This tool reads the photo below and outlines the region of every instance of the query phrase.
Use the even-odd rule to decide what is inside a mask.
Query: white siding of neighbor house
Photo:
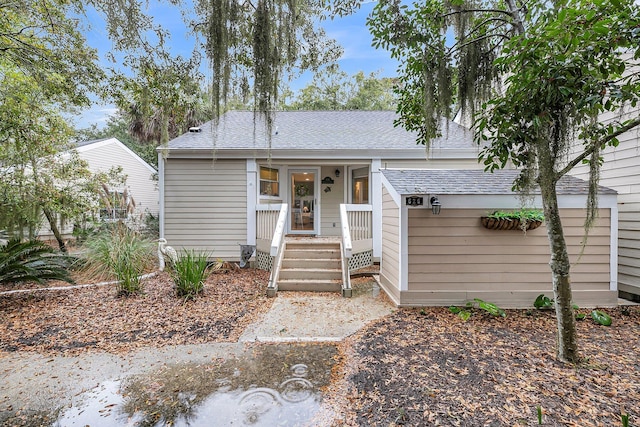
[[[136,204],[136,213],[143,216],[146,211],[157,216],[159,211],[159,193],[157,183],[154,179],[155,171],[150,170],[148,166],[138,157],[115,139],[103,142],[98,142],[78,149],[81,158],[89,162],[89,169],[94,172],[107,172],[113,167],[120,166],[127,177],[126,184]]]
[[[608,148],[603,152],[604,162],[601,168],[601,175],[600,184],[616,190],[618,194],[619,224],[618,249],[618,279],[619,291],[640,296],[640,128],[625,133],[618,138],[620,143],[617,147]],[[571,173],[583,179],[587,179],[588,167],[581,165]],[[619,116],[610,113],[600,119],[604,121],[619,120]],[[638,115],[640,111],[640,106],[626,114],[623,119]]]
[[[240,245],[246,242],[247,224],[246,213],[247,199],[247,184],[246,159],[239,160],[181,159],[168,158],[165,163],[164,198],[164,236],[170,245],[178,249],[182,248],[198,250],[208,253],[211,257],[226,260],[239,260]]]
[[[550,253],[548,238],[544,225],[525,234],[521,231],[488,230],[481,226],[480,217],[487,212],[482,209],[442,209],[441,215],[432,215],[428,209],[408,209],[408,290],[400,295],[400,305],[460,305],[477,298],[496,303],[504,307],[530,307],[538,295],[543,293],[552,298],[552,278],[549,265]],[[583,209],[561,209],[565,235],[572,264],[571,275],[574,302],[581,306],[616,305],[617,292],[610,290],[610,236],[611,230],[610,209],[600,209],[596,226],[590,231],[586,246],[582,253],[583,227],[585,213]]]
[[[382,187],[382,257],[380,267],[380,277],[381,285],[394,301],[400,301],[400,287],[399,289],[400,278],[400,209],[395,202],[386,187]]]

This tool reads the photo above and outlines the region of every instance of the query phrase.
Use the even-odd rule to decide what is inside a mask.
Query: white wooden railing
[[[283,205],[278,204],[276,205],[261,205],[256,208],[256,239],[271,240],[278,221],[279,213]]]
[[[275,296],[277,289],[277,281],[282,261],[282,257],[284,252],[285,240],[285,229],[288,213],[288,205],[282,203],[273,232],[270,248],[270,255],[273,259],[270,277],[267,290],[267,296]]]
[[[341,240],[342,259],[343,269],[343,284],[348,287],[348,293],[350,293],[350,260],[354,255],[371,250],[373,242],[372,238],[373,234],[372,225],[372,206],[361,204],[340,204]],[[346,292],[343,287],[343,294]]]

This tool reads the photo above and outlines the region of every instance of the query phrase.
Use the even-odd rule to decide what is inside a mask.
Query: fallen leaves
[[[88,350],[98,350],[116,353],[123,352],[142,346],[157,346],[213,342],[236,341],[246,326],[269,309],[272,300],[266,298],[267,271],[248,270],[232,270],[211,275],[205,284],[204,293],[195,300],[186,302],[176,297],[172,282],[167,273],[145,280],[145,293],[139,296],[127,297],[117,297],[115,287],[109,286],[0,296],[0,352],[33,351],[44,353],[76,354]]]
[[[360,426],[378,425],[489,426],[537,425],[537,405],[542,409],[544,426],[607,426],[620,425],[621,408],[628,408],[632,423],[640,417],[640,383],[637,379],[640,367],[640,307],[607,310],[615,320],[612,326],[605,327],[589,322],[579,322],[578,327],[582,355],[588,363],[577,367],[560,364],[555,357],[555,318],[552,312],[535,312],[531,315],[523,310],[510,310],[507,319],[497,319],[487,315],[473,316],[466,324],[443,308],[426,308],[421,315],[419,310],[404,309],[369,325],[342,346],[344,363],[339,365],[342,377],[338,375],[329,401],[341,401],[333,395],[337,390],[342,396],[337,425]]]

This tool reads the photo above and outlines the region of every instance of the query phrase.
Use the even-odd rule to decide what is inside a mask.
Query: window
[[[352,172],[352,204],[369,204],[369,175],[368,166],[363,168],[355,169]]]
[[[105,188],[105,194],[102,198],[102,206],[100,209],[100,219],[110,221],[122,219],[126,219],[128,217],[129,207],[133,201],[126,193],[119,191],[111,191],[107,192]]]
[[[277,169],[265,167],[260,167],[260,195],[264,196],[279,197],[279,170]]]

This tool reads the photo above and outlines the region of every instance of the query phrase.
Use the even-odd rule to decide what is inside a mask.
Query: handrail
[[[288,204],[282,204],[280,210],[270,249],[270,254],[273,260],[267,291],[267,296],[275,296],[277,289],[277,278],[279,274],[283,256],[285,239],[284,238],[284,232],[288,211]]]
[[[340,204],[340,217],[342,237],[341,245],[341,263],[343,284],[342,287],[342,297],[351,297],[352,293],[350,280],[349,261],[347,261],[351,258],[353,249],[350,231],[349,221],[347,211],[347,204]]]
[[[350,232],[349,221],[347,213],[347,204],[340,204],[340,220],[341,224],[342,246],[342,256],[346,258],[351,258],[353,249],[351,236]]]

